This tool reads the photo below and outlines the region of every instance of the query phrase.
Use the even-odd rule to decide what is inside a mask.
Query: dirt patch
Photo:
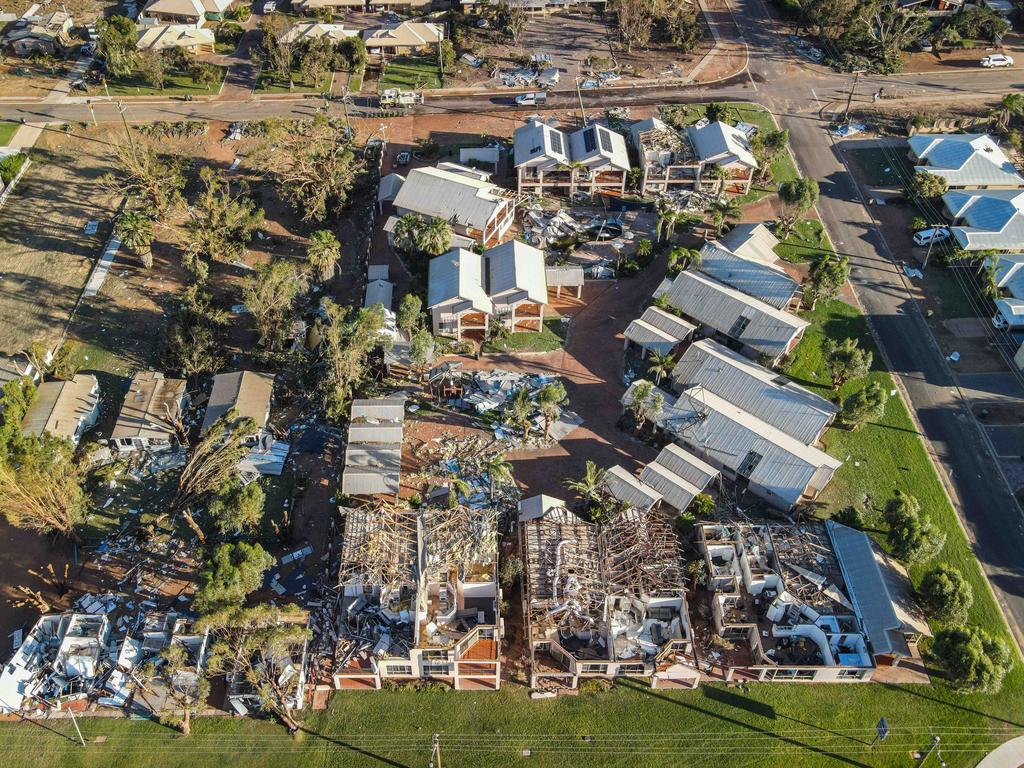
[[[71,62],[56,62],[51,65],[39,65],[27,60],[12,59],[0,65],[0,97],[17,96],[29,98],[43,98],[47,96],[56,83],[70,71]]]

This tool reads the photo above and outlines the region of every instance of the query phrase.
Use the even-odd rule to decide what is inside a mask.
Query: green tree
[[[456,62],[456,52],[454,46],[450,40],[445,39],[440,42],[439,49],[439,65],[444,73],[449,73],[455,68]]]
[[[241,184],[237,193],[232,192],[231,186],[222,173],[209,166],[205,166],[200,169],[201,192],[189,211],[186,251],[194,257],[204,256],[212,260],[228,262],[242,257],[250,240],[263,225],[264,213],[249,196],[247,185]]]
[[[417,215],[412,213],[408,213],[400,217],[395,224],[392,233],[392,237],[395,245],[399,250],[407,253],[411,252],[417,248],[417,244],[418,234],[424,223],[423,219]]]
[[[0,465],[9,462],[18,463],[17,458],[28,438],[24,433],[22,427],[25,415],[38,396],[38,391],[31,377],[24,376],[8,381],[3,387],[0,396]],[[32,363],[38,371],[46,371],[38,363]]]
[[[268,68],[275,73],[278,79],[288,81],[290,89],[292,86],[292,68],[294,63],[297,43],[286,35],[290,27],[290,23],[287,17],[280,13],[272,13],[265,16],[261,24],[262,38],[261,46],[264,59]]]
[[[326,80],[328,73],[333,65],[334,57],[333,43],[326,37],[318,37],[308,41],[298,55],[300,73],[304,82],[311,87],[317,90],[324,90],[329,84]]]
[[[496,453],[487,458],[486,467],[489,479],[490,491],[490,497],[493,501],[496,489],[500,485],[505,484],[509,484],[513,482],[513,468],[504,453]]]
[[[619,33],[626,46],[627,53],[631,53],[634,46],[643,48],[647,46],[650,40],[653,26],[657,13],[658,0],[615,0],[614,7]]]
[[[115,144],[111,153],[116,170],[104,175],[101,180],[103,185],[115,193],[127,197],[139,198],[159,216],[164,216],[180,204],[182,192],[185,186],[184,163],[180,156],[166,157],[160,154],[151,140],[136,136],[132,141]]]
[[[814,208],[819,198],[819,189],[818,182],[813,179],[800,178],[780,185],[778,193],[782,208],[780,223],[784,237],[788,237],[793,227],[800,218]]]
[[[221,81],[221,70],[214,65],[203,62],[195,62],[189,68],[188,72],[191,79],[194,84],[203,86],[206,90],[210,90],[213,86]]]
[[[501,558],[501,562],[499,568],[499,580],[502,585],[507,588],[511,587],[521,578],[523,571],[523,562],[518,556],[513,555]]]
[[[450,249],[452,233],[451,225],[445,219],[434,217],[420,227],[416,236],[416,248],[429,256],[435,257],[441,255]]]
[[[222,544],[215,548],[199,576],[193,607],[201,616],[224,608],[240,607],[248,594],[260,588],[265,572],[273,566],[275,561],[259,544],[238,542]]]
[[[969,611],[973,603],[973,591],[971,585],[955,567],[944,565],[939,565],[927,573],[921,581],[920,591],[923,604],[936,619],[948,624],[963,624],[967,619]]]
[[[675,360],[672,354],[668,353],[667,354],[651,353],[648,359],[648,374],[655,376],[655,384],[659,385],[662,379],[666,376],[670,375],[675,366]]]
[[[568,489],[573,491],[582,499],[585,506],[591,508],[601,504],[603,497],[605,470],[600,468],[592,460],[586,460],[584,476],[576,480],[567,477],[564,481]]]
[[[408,334],[419,324],[422,310],[422,301],[415,293],[406,293],[401,300],[396,315],[396,324],[398,328],[404,331]]]
[[[318,230],[312,233],[307,251],[307,259],[322,281],[326,281],[334,275],[336,265],[341,257],[341,246],[336,236],[330,230]]]
[[[1005,676],[1013,667],[1013,656],[1009,646],[1001,639],[976,626],[946,628],[936,633],[931,652],[946,670],[955,686],[963,692],[994,694],[1000,690]]]
[[[144,267],[151,268],[153,261],[150,247],[153,240],[153,219],[144,212],[139,210],[129,210],[121,214],[116,221],[114,229],[115,235],[121,239],[122,243],[133,250],[139,257]]]
[[[354,72],[364,67],[367,61],[367,53],[364,41],[358,36],[352,36],[344,38],[338,45],[337,48],[339,54],[346,63],[349,71]]]
[[[714,513],[715,507],[715,501],[708,493],[699,493],[692,500],[686,511],[697,520],[707,520]]]
[[[531,418],[535,408],[528,389],[524,387],[515,391],[508,402],[507,417],[510,423],[523,431],[524,440],[528,438],[531,426]]]
[[[704,110],[704,115],[707,120],[712,123],[717,122],[729,122],[731,117],[732,111],[728,105],[712,101],[707,104]]]
[[[260,337],[260,343],[272,349],[278,349],[283,341],[287,327],[287,318],[293,301],[299,290],[299,282],[294,269],[288,262],[282,261],[261,263],[245,281],[242,293],[246,308],[253,318]]]
[[[948,187],[946,180],[942,176],[926,171],[916,171],[912,180],[912,188],[914,193],[918,196],[931,199],[939,197],[947,191]]]
[[[421,372],[433,359],[435,347],[435,341],[433,336],[427,328],[423,327],[417,327],[412,333],[410,337],[409,356],[414,369]]]
[[[69,441],[56,438],[45,432],[41,437],[28,438],[17,446],[17,463],[0,462],[0,514],[12,527],[26,529],[42,534],[57,534],[77,542],[81,541],[76,530],[85,520],[89,503],[82,486],[83,477],[79,466],[73,459],[73,447]],[[5,404],[9,392],[5,387]]]
[[[105,59],[107,71],[116,77],[122,77],[132,73],[135,68],[137,59],[137,35],[135,23],[129,18],[119,15],[98,18],[96,23],[98,52]]]
[[[812,266],[809,273],[809,279],[805,297],[809,299],[809,305],[812,310],[818,300],[830,301],[837,298],[850,276],[850,266],[848,257],[829,253],[816,261]]]
[[[262,520],[265,502],[265,492],[258,481],[243,484],[237,476],[233,476],[225,482],[210,505],[208,513],[218,531],[223,535],[249,534],[257,530]]]
[[[855,431],[869,419],[878,419],[882,417],[888,398],[888,394],[877,381],[872,381],[865,387],[858,390],[842,400],[839,413],[839,420]]]
[[[637,432],[642,432],[643,428],[648,421],[655,421],[661,417],[664,407],[664,398],[662,394],[656,391],[652,383],[645,380],[640,380],[633,389],[632,398],[627,409],[636,424]]]
[[[161,51],[150,49],[137,53],[137,70],[151,86],[163,92],[168,72],[168,61]]]
[[[544,440],[548,441],[549,437],[550,426],[560,415],[562,405],[567,402],[568,398],[564,385],[559,380],[543,384],[537,393],[537,402],[544,420]]]
[[[1012,118],[1024,114],[1024,95],[1018,92],[1014,92],[1003,96],[998,107],[993,112],[997,127],[1002,131],[1006,130]]]
[[[867,375],[870,370],[873,360],[871,351],[861,349],[857,340],[853,338],[847,338],[837,343],[831,339],[826,339],[823,348],[825,363],[833,382],[833,389],[838,390],[848,381],[861,378]]]
[[[759,131],[751,141],[751,149],[758,162],[758,168],[756,172],[756,180],[763,182],[768,181],[772,175],[772,168],[775,162],[786,154],[788,150],[789,138],[789,130],[775,130]]]
[[[742,215],[742,210],[739,204],[732,197],[715,201],[712,205],[710,210],[713,223],[717,237],[721,235],[727,223],[738,220]]]
[[[191,658],[183,643],[173,642],[161,651],[157,661],[146,664],[140,675],[151,688],[157,683],[180,714],[171,717],[161,716],[161,722],[180,729],[182,736],[187,737],[191,731],[191,716],[203,707],[210,694],[210,684],[195,658]]]
[[[884,519],[889,528],[887,535],[888,544],[896,557],[909,563],[920,563],[934,558],[945,545],[946,535],[931,522],[922,512],[916,498],[906,494],[898,493],[895,497],[888,502],[884,510]]]
[[[318,390],[321,401],[328,419],[334,423],[340,423],[348,416],[348,405],[355,391],[368,377],[368,354],[380,344],[385,321],[383,309],[380,305],[369,308],[348,307],[326,300],[322,305],[328,319],[321,329],[323,355],[325,363]]]

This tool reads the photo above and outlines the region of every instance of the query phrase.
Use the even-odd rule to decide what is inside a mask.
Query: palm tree
[[[998,257],[992,257],[983,272],[981,278],[981,292],[984,297],[990,301],[994,301],[999,298],[1000,292],[998,281],[999,263]]]
[[[728,221],[734,221],[740,218],[742,211],[739,205],[732,199],[717,200],[713,205],[711,213],[716,233],[716,237],[721,236],[723,228]]]
[[[663,292],[654,297],[652,301],[652,306],[667,312],[671,312],[673,308],[672,304],[667,292]]]
[[[487,460],[486,464],[490,485],[490,497],[493,501],[496,486],[500,483],[511,483],[513,478],[512,469],[512,465],[503,453],[496,453]]]
[[[431,256],[438,256],[450,250],[452,232],[450,223],[444,219],[435,217],[421,227],[415,238],[416,244],[419,250]]]
[[[1024,114],[1024,94],[1018,93],[1005,94],[1000,102],[999,106],[993,111],[993,115],[1000,130],[1005,130],[1013,116]]]
[[[307,251],[307,257],[312,267],[316,270],[321,281],[326,281],[334,274],[335,266],[341,255],[341,246],[335,235],[328,230],[319,230],[312,233]]]
[[[561,404],[566,401],[567,396],[564,385],[559,381],[542,385],[537,394],[537,402],[544,417],[544,437],[546,442],[549,438],[550,424],[559,416]]]
[[[122,213],[115,225],[115,233],[125,245],[132,249],[139,257],[144,267],[148,268],[152,267],[152,253],[150,248],[153,238],[153,221],[148,215],[141,211],[134,210]]]
[[[638,258],[645,259],[651,256],[653,252],[653,245],[650,239],[645,238],[638,241],[636,249],[636,255]]]
[[[564,482],[569,489],[576,492],[584,501],[588,508],[601,503],[605,473],[605,469],[599,469],[592,460],[587,460],[584,475],[578,480],[566,478]]]
[[[469,484],[465,480],[456,477],[452,477],[447,480],[448,486],[448,491],[447,502],[450,509],[458,505],[458,497],[460,494],[464,497],[468,497],[471,491]]]
[[[412,251],[417,247],[418,233],[424,222],[422,218],[411,212],[400,217],[396,223],[392,232],[392,237],[395,245],[402,251]]]
[[[534,409],[534,405],[530,398],[529,391],[524,387],[516,391],[510,401],[507,411],[508,418],[513,425],[523,430],[524,436],[524,440],[528,438],[530,427],[530,418]]]
[[[666,354],[652,353],[649,359],[648,373],[655,375],[655,383],[659,384],[663,378],[671,373],[675,366],[675,360],[671,354]]]

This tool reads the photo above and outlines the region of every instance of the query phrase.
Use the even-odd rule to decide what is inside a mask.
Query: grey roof
[[[397,173],[391,173],[381,177],[378,188],[377,197],[378,202],[393,202],[406,181],[405,177]]]
[[[667,407],[660,423],[692,450],[707,461],[735,472],[742,470],[750,481],[769,492],[787,509],[796,504],[814,479],[819,490],[843,462],[817,449],[808,446],[705,389],[696,385],[683,392],[673,405]]]
[[[789,305],[799,286],[797,282],[780,269],[762,261],[743,258],[729,250],[720,243],[714,241],[705,244],[701,250],[701,262],[698,269],[719,281],[757,298],[778,309],[784,309]]]
[[[147,371],[137,373],[132,380],[111,435],[111,439],[132,438],[163,439],[173,435],[175,431],[170,420],[176,417],[185,394],[186,382],[180,379],[167,379],[160,372]]]
[[[392,309],[393,299],[394,284],[386,280],[380,279],[369,281],[366,288],[366,293],[364,303],[364,307],[371,307],[378,303],[383,305],[387,309]]]
[[[468,303],[472,308],[489,314],[493,312],[492,302],[486,292],[484,284],[484,257],[471,251],[460,249],[453,249],[447,253],[433,259],[429,262],[428,295],[427,307],[430,308],[458,298]]]
[[[845,583],[847,592],[869,640],[874,654],[889,654],[899,649],[899,641],[890,634],[900,630],[901,622],[896,613],[887,585],[875,556],[872,544],[866,533],[827,519],[826,527],[833,545]]]
[[[297,43],[319,38],[325,37],[334,42],[339,42],[348,37],[359,36],[361,31],[354,29],[346,28],[344,24],[337,24],[312,21],[304,21],[294,24],[282,37],[283,41]]]
[[[639,476],[641,481],[662,495],[663,501],[680,511],[686,510],[695,496],[704,491],[709,483],[720,474],[718,470],[677,445],[671,444],[664,447],[656,459],[645,467]]]
[[[237,371],[214,375],[213,385],[200,432],[204,432],[222,416],[234,407],[238,419],[251,418],[255,421],[258,428],[265,427],[268,418],[274,381],[274,374],[251,371]]]
[[[959,244],[967,250],[1024,250],[1024,189],[1006,190],[976,190],[950,191],[943,195],[943,201],[954,219],[963,220],[965,225],[951,227],[953,234]]]
[[[411,170],[394,199],[395,208],[414,212],[426,217],[438,217],[450,222],[482,230],[497,216],[500,210],[509,200],[509,196],[494,184],[437,168],[426,167]]]
[[[518,507],[519,513],[519,521],[524,522],[544,517],[551,509],[560,508],[565,508],[565,500],[541,494],[521,500]]]
[[[384,398],[356,399],[351,403],[350,420],[381,419],[400,422],[404,422],[404,412],[406,397],[390,397]]]
[[[911,151],[921,164],[916,166],[915,170],[928,172],[944,178],[950,187],[966,187],[1005,186],[1024,187],[1024,178],[1017,171],[1014,165],[991,137],[985,134],[918,134],[907,139]]]
[[[689,317],[713,329],[773,358],[778,358],[786,352],[789,345],[809,324],[806,320],[782,311],[695,271],[684,271],[675,278],[667,292],[671,304]]]
[[[678,389],[699,385],[772,425],[806,445],[815,443],[824,429],[829,425],[838,410],[836,405],[771,370],[757,364],[734,351],[710,339],[704,339],[688,346],[671,374]]]
[[[488,292],[491,297],[510,295],[521,291],[532,302],[543,304],[547,302],[547,290],[544,253],[536,248],[518,240],[511,240],[486,250],[484,255],[488,273]]]
[[[591,125],[568,134],[537,120],[533,120],[514,131],[514,166],[526,165],[543,169],[567,165],[571,162],[579,162],[591,169],[598,170],[610,167],[619,170],[628,170],[630,166],[625,140],[621,134],[599,125]]]
[[[631,322],[624,334],[625,338],[645,349],[665,354],[669,352],[685,339],[689,338],[697,327],[685,320],[653,306],[646,309],[641,317]]]
[[[367,278],[369,281],[378,280],[389,280],[389,264],[372,264],[367,266]]]
[[[778,259],[774,249],[780,242],[764,223],[742,223],[737,225],[718,239],[720,244],[742,258],[765,262],[770,264],[775,263]]]
[[[98,401],[98,381],[94,375],[78,373],[69,381],[56,380],[42,383],[38,386],[35,400],[26,412],[23,422],[23,434],[40,435],[45,431],[58,437],[76,440],[81,426],[93,413]]]
[[[993,257],[996,263],[995,272],[998,287],[1006,290],[1015,298],[1024,299],[1024,254],[1001,254]]]
[[[353,400],[351,408],[344,470],[342,476],[342,492],[349,495],[397,494],[400,486],[405,397],[400,397]]]
[[[759,165],[750,148],[749,140],[742,131],[721,121],[717,121],[698,128],[692,125],[688,129],[688,135],[700,159],[719,165],[739,164],[755,170]]]
[[[606,470],[604,477],[604,485],[609,494],[620,501],[643,510],[648,510],[663,497],[654,489],[642,482],[635,476],[620,466],[616,465]]]

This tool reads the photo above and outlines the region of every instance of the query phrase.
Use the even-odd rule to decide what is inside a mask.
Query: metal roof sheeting
[[[573,287],[584,286],[585,278],[583,267],[578,265],[571,266],[549,266],[545,268],[545,275],[548,287]]]
[[[98,401],[98,382],[95,376],[88,374],[76,374],[71,381],[50,381],[39,384],[34,401],[27,411],[23,421],[23,433],[27,435],[40,435],[45,431],[55,436],[76,441],[79,436],[78,431],[81,425],[88,420],[93,413]]]
[[[427,307],[431,308],[452,300],[459,299],[469,302],[475,310],[491,314],[494,308],[484,286],[484,257],[471,251],[460,249],[454,249],[443,255],[429,261],[428,294]]]
[[[699,128],[691,125],[688,129],[688,135],[699,157],[703,160],[719,165],[729,165],[738,164],[755,170],[759,165],[750,148],[749,140],[743,132],[719,120]]]
[[[353,400],[351,408],[344,470],[342,476],[342,492],[348,495],[367,495],[382,494],[397,495],[400,485],[405,399],[400,397]]]
[[[685,389],[693,385],[699,385],[777,428],[806,445],[811,445],[817,441],[822,431],[830,424],[839,409],[835,404],[799,386],[773,371],[757,364],[709,338],[693,343],[684,353],[671,374],[677,388]]]
[[[507,195],[503,195],[495,184],[436,168],[427,167],[411,170],[394,198],[394,204],[397,209],[413,212],[428,217],[436,217],[481,231],[495,218],[510,199]]]
[[[1024,250],[1024,190],[1005,190],[951,191],[943,195],[943,202],[953,217],[964,221],[967,226],[955,226],[950,229],[958,242],[966,250]]]
[[[380,303],[387,309],[392,309],[393,299],[394,284],[386,280],[379,279],[371,280],[367,285],[364,307],[368,308]]]
[[[620,501],[645,511],[654,506],[663,497],[656,490],[643,483],[621,466],[617,465],[606,470],[604,477],[604,484],[609,494]]]
[[[809,325],[807,321],[777,309],[755,298],[750,297],[707,276],[693,271],[684,271],[675,278],[667,292],[671,304],[689,317],[774,359],[784,354],[793,340]],[[737,329],[737,324],[742,324],[742,328]]]
[[[628,170],[630,166],[625,139],[622,135],[603,126],[592,125],[567,134],[538,120],[533,120],[515,130],[513,153],[515,167],[526,165],[542,169],[551,169],[577,161],[593,171],[607,169]]]
[[[907,139],[912,154],[922,164],[915,166],[915,171],[924,171],[944,178],[950,187],[984,187],[989,186],[1024,187],[1024,178],[1017,171],[1014,165],[991,137],[985,134],[918,134]]]
[[[657,458],[645,467],[640,476],[640,481],[661,494],[664,501],[681,512],[686,510],[695,497],[704,491],[709,483],[720,475],[718,470],[677,445],[671,444],[662,449]]]
[[[720,282],[761,300],[777,309],[784,309],[789,305],[798,289],[798,283],[783,271],[762,261],[745,259],[732,252],[716,241],[704,244],[701,251],[700,271],[714,278]]]
[[[264,427],[268,419],[274,381],[274,374],[251,371],[237,371],[214,375],[213,385],[200,432],[204,432],[232,408],[236,411],[238,419],[251,418],[256,422],[257,429]]]
[[[111,434],[112,439],[128,438],[165,439],[175,434],[170,420],[176,416],[185,394],[186,381],[178,379],[167,379],[159,372],[148,371],[138,373],[133,377]]]
[[[719,243],[727,249],[742,258],[773,264],[779,260],[774,248],[781,243],[764,223],[747,223],[737,225],[718,239]]]
[[[663,354],[668,353],[691,335],[696,330],[696,326],[672,314],[655,307],[649,307],[640,318],[631,322],[624,334],[625,338],[645,349]]]
[[[484,255],[488,272],[489,295],[494,299],[513,293],[523,292],[530,301],[540,304],[547,303],[547,289],[544,252],[519,240],[511,240],[486,250]]]

